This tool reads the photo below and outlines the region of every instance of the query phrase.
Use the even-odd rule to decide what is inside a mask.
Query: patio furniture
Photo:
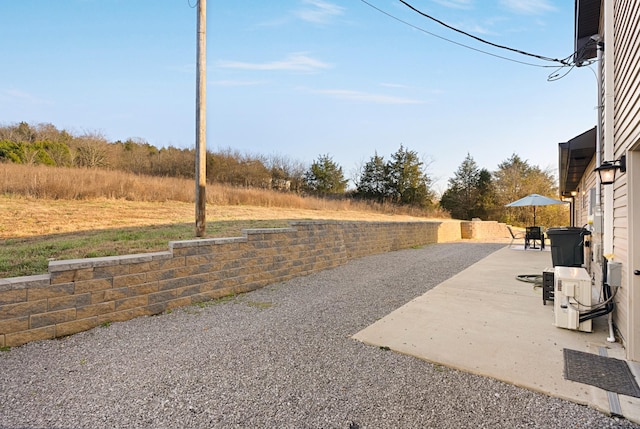
[[[540,226],[532,226],[526,227],[525,238],[525,249],[531,248],[532,249],[537,249],[544,250],[545,240],[544,234]],[[536,242],[540,242],[540,247],[536,247]]]
[[[510,245],[511,246],[515,240],[517,240],[525,238],[525,232],[523,231],[514,232],[511,226],[507,225],[507,229],[508,229],[512,238]]]

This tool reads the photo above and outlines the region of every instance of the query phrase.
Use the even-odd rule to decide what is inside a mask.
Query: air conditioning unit
[[[581,267],[574,267],[556,266],[554,269],[554,308],[555,326],[562,328],[577,330],[588,332],[592,332],[592,323],[590,319],[580,323],[579,319],[581,312],[589,311],[592,304],[592,289],[591,278],[586,270]]]

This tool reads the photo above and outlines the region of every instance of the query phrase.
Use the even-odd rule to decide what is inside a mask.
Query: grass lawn
[[[47,273],[48,261],[53,260],[98,257],[152,252],[168,250],[168,241],[195,239],[195,209],[193,204],[178,202],[146,202],[102,199],[96,200],[47,200],[0,196],[0,274],[0,278],[14,277]],[[242,229],[253,228],[287,227],[287,221],[293,219],[321,219],[375,221],[418,221],[427,219],[403,215],[391,215],[365,211],[292,209],[243,206],[207,207],[207,238],[241,236]]]

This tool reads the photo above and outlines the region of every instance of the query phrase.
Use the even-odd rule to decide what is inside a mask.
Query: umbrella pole
[[[533,206],[534,210],[534,219],[533,226],[536,226],[536,207],[535,205]]]

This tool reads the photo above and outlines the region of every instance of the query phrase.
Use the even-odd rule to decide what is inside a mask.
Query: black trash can
[[[584,237],[591,234],[589,230],[579,227],[560,227],[556,228],[549,228],[546,233],[550,240],[551,244],[552,263],[554,267],[557,266],[581,267],[584,261]]]

